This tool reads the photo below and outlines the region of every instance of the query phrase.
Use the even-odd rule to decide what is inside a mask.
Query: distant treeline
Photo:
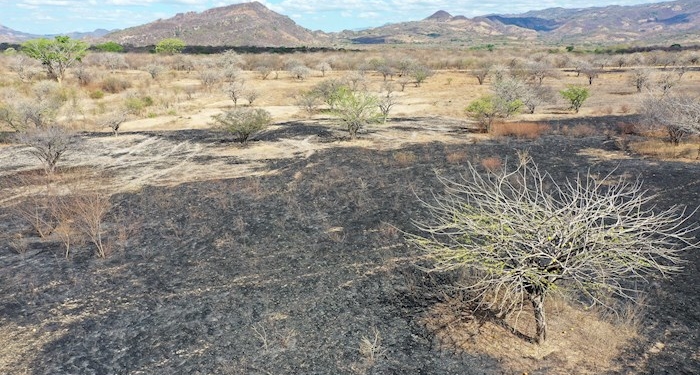
[[[256,54],[267,53],[283,54],[302,53],[325,52],[333,52],[360,51],[358,50],[349,50],[342,48],[320,47],[309,47],[305,46],[295,47],[269,47],[247,46],[186,46],[182,53],[189,54],[217,54],[229,50],[233,50],[238,53]],[[155,53],[155,45],[143,46],[123,45],[123,52],[144,53]],[[21,44],[13,43],[0,43],[0,52],[11,48],[17,50],[21,50]],[[99,51],[95,46],[91,46],[90,50]]]
[[[294,47],[270,47],[248,46],[186,46],[182,53],[189,54],[217,54],[229,50],[233,50],[238,53],[251,54],[273,53],[278,54],[308,53],[321,52],[345,52],[349,51],[356,52],[360,49],[352,49],[325,47],[310,47],[306,46]],[[628,54],[641,52],[662,51],[670,52],[689,51],[695,51],[700,50],[700,45],[691,45],[683,46],[679,44],[675,44],[668,46],[621,46],[599,47],[589,52],[600,54]],[[143,46],[123,45],[123,52],[142,53],[155,53],[155,45]],[[13,43],[0,43],[0,52],[12,48],[16,50],[21,50],[21,44]],[[90,49],[94,51],[99,50],[93,45]],[[580,53],[583,51],[576,51]]]

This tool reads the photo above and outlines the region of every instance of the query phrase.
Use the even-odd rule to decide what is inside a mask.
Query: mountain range
[[[90,33],[74,33],[66,35],[97,41],[114,41],[124,45],[143,46],[152,45],[165,38],[180,38],[189,45],[212,46],[327,46],[351,43],[358,44],[465,44],[507,42],[580,43],[610,44],[621,43],[663,44],[680,43],[700,44],[700,0],[679,0],[668,2],[630,6],[611,6],[574,9],[554,8],[518,14],[497,14],[469,18],[440,10],[423,20],[389,24],[369,29],[331,33],[309,30],[298,25],[290,18],[272,11],[257,1],[214,8],[201,12],[180,13],[171,18],[157,20],[144,25],[111,32],[100,30]],[[0,25],[0,42],[15,43],[39,36],[16,31]]]

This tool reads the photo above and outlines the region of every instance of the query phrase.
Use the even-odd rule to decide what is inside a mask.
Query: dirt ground
[[[700,208],[700,163],[695,157],[696,144],[688,143],[685,158],[668,160],[635,154],[626,143],[646,140],[639,133],[619,137],[620,125],[641,123],[634,113],[639,96],[626,80],[628,69],[607,69],[589,86],[592,96],[576,115],[560,99],[516,120],[543,125],[546,130],[528,139],[477,134],[463,112],[468,103],[490,90],[465,71],[439,70],[420,87],[409,85],[393,92],[398,102],[387,124],[370,124],[353,142],[328,112],[309,115],[297,106],[294,96],[327,78],[343,78],[348,72],[340,70],[298,81],[282,75],[262,81],[252,72],[243,72],[247,84],[261,91],[254,105],[270,111],[275,123],[244,146],[211,129],[211,116],[232,107],[232,101],[220,90],[203,91],[194,72],[171,72],[155,81],[142,71],[110,72],[107,76],[132,80],[132,89],[93,100],[83,93],[76,108],[82,147],[61,160],[56,180],[44,184],[39,165],[21,144],[0,144],[0,374],[640,374],[700,374],[700,252],[685,253],[685,272],[672,278],[650,280],[644,306],[633,307],[623,316],[611,317],[558,297],[548,301],[550,336],[546,345],[533,345],[488,318],[475,316],[453,288],[456,275],[427,274],[419,269],[422,255],[404,240],[404,233],[416,233],[414,220],[426,219],[420,200],[442,189],[435,174],[457,178],[469,162],[479,166],[507,163],[526,149],[537,164],[559,181],[587,173],[643,178],[646,189],[659,194],[654,203],[662,208],[677,204]],[[103,220],[106,259],[95,258],[95,246],[84,238],[71,244],[71,256],[64,257],[65,239],[56,231],[39,238],[21,214],[37,195],[65,196],[84,188],[101,188],[109,197],[109,209]],[[149,95],[157,105],[122,125],[119,137],[93,124],[98,115],[119,106],[128,95]],[[544,80],[556,90],[588,81],[564,69],[559,77]],[[675,90],[697,91],[700,71],[690,69]],[[381,75],[369,73],[367,89],[378,94],[383,84]],[[531,328],[526,311],[519,327],[527,334]],[[19,84],[3,74],[0,83],[6,88]]]
[[[208,129],[132,131],[117,137],[99,133],[87,134],[89,148],[66,159],[66,167],[103,170],[99,181],[114,193],[105,223],[111,254],[105,259],[95,259],[90,243],[77,244],[70,260],[63,258],[57,237],[27,240],[24,252],[16,253],[17,236],[32,237],[10,209],[2,209],[3,239],[0,244],[0,373],[15,374],[492,374],[648,373],[691,374],[700,370],[700,289],[695,281],[700,273],[699,252],[688,253],[685,273],[672,279],[652,281],[636,339],[611,343],[610,331],[596,337],[578,335],[581,346],[575,354],[559,343],[578,329],[552,315],[554,329],[546,351],[522,340],[503,341],[499,357],[455,341],[461,326],[435,325],[437,310],[450,300],[438,293],[451,277],[424,274],[412,265],[419,254],[404,242],[401,232],[415,232],[412,222],[425,217],[418,199],[440,189],[435,173],[456,177],[468,162],[478,164],[487,158],[514,159],[517,151],[527,149],[541,167],[562,180],[588,171],[642,177],[646,187],[660,194],[659,207],[680,203],[693,207],[700,206],[698,162],[660,161],[628,155],[602,133],[577,138],[554,132],[533,140],[495,139],[468,133],[464,120],[430,117],[397,119],[384,126],[371,127],[356,141],[348,141],[333,121],[320,119],[278,123],[247,146],[236,145]],[[37,168],[32,159],[18,158],[18,146],[4,146],[0,151],[5,182],[19,171]],[[602,130],[630,117],[594,117],[589,124]],[[598,363],[600,346],[616,349],[609,362]],[[506,335],[484,327],[480,336],[500,340]],[[2,197],[22,195],[21,189],[5,188]],[[559,122],[571,127],[581,119]],[[566,307],[552,309],[565,314]]]

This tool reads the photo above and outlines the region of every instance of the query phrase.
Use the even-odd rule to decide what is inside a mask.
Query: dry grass
[[[580,138],[593,136],[599,134],[599,130],[592,126],[587,124],[582,123],[570,127],[565,125],[561,130],[562,134],[571,137]]]
[[[393,158],[396,165],[402,167],[407,167],[413,165],[417,161],[417,157],[414,153],[405,151],[398,151],[393,154]]]
[[[642,155],[651,156],[655,158],[666,160],[675,160],[680,159],[689,161],[700,159],[700,143],[695,142],[691,143],[683,143],[677,146],[659,139],[651,139],[642,141],[629,143],[628,148],[635,153]]]
[[[628,315],[616,322],[606,319],[601,312],[576,307],[562,298],[549,298],[546,303],[548,311],[548,339],[541,345],[528,342],[511,331],[514,329],[522,334],[532,337],[535,332],[535,326],[531,311],[524,311],[517,317],[512,317],[504,323],[493,318],[476,317],[461,299],[455,298],[434,306],[422,321],[430,331],[435,333],[443,349],[474,354],[486,355],[497,360],[514,373],[525,373],[538,372],[552,374],[597,374],[619,370],[616,360],[625,348],[637,336],[639,308],[631,310]]]
[[[446,161],[451,164],[462,164],[467,162],[468,160],[468,154],[464,151],[454,151],[456,152],[451,152],[446,155]]]
[[[505,122],[501,123],[493,123],[491,130],[491,134],[495,136],[509,136],[519,138],[535,139],[550,131],[550,127],[548,125],[534,122]]]
[[[503,160],[499,157],[488,157],[481,160],[481,165],[486,169],[493,172],[497,171],[501,169],[503,165]]]

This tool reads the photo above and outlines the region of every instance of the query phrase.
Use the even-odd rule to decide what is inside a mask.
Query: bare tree
[[[639,69],[635,69],[630,72],[629,78],[629,82],[636,88],[637,92],[642,92],[642,89],[648,87],[649,83],[652,73],[650,69],[646,68]]]
[[[666,129],[670,142],[677,146],[683,138],[688,134],[700,134],[700,97],[694,96],[676,94],[654,95],[651,93],[642,100],[640,107],[641,113],[648,123],[653,126],[660,126]]]
[[[410,71],[410,76],[414,79],[414,83],[416,87],[420,87],[423,82],[435,73],[431,69],[424,65],[415,65]]]
[[[234,107],[237,107],[237,103],[240,98],[246,93],[245,86],[245,82],[241,80],[231,82],[227,87],[226,85],[225,91],[234,103]]]
[[[392,108],[398,103],[395,97],[388,93],[388,94],[379,98],[377,104],[379,108],[381,115],[381,122],[384,123],[388,120],[389,114]]]
[[[221,71],[215,70],[203,70],[199,72],[199,78],[202,85],[207,91],[211,91],[211,89],[220,84],[223,79],[223,75]]]
[[[43,128],[37,128],[28,130],[17,135],[17,141],[30,146],[29,153],[39,160],[42,164],[47,175],[53,173],[59,160],[67,153],[75,149],[82,139],[69,130],[58,125],[54,125]]]
[[[97,257],[101,258],[105,258],[109,255],[110,250],[104,240],[104,218],[111,207],[110,197],[107,193],[96,191],[90,192],[81,192],[71,199],[66,205],[71,214],[75,219],[75,224],[81,232],[88,237],[95,247]]]
[[[663,211],[654,209],[653,204],[656,196],[647,194],[640,181],[630,182],[609,175],[597,179],[588,174],[563,184],[541,171],[526,155],[514,170],[480,174],[471,164],[463,180],[453,181],[440,177],[446,193],[436,196],[433,202],[423,202],[430,215],[429,221],[416,223],[424,235],[409,235],[409,239],[433,257],[434,263],[430,269],[436,272],[467,268],[472,276],[465,286],[479,307],[495,310],[502,318],[511,313],[521,313],[525,304],[532,304],[536,326],[535,342],[543,343],[548,335],[544,301],[547,295],[555,291],[574,293],[584,302],[601,304],[613,310],[620,306],[608,302],[613,296],[632,301],[636,301],[638,284],[648,282],[648,275],[667,275],[681,271],[681,252],[699,246],[693,235],[698,226],[690,221],[683,206],[675,206]]]
[[[523,69],[523,73],[537,85],[541,85],[544,79],[548,77],[556,77],[557,73],[550,64],[544,61],[532,61],[525,64]]]
[[[122,124],[126,121],[128,117],[128,113],[125,111],[116,111],[106,115],[102,117],[97,120],[97,125],[103,127],[109,127],[112,131],[115,136],[119,135],[119,131]]]
[[[289,70],[291,76],[295,79],[300,80],[300,81],[305,79],[310,75],[311,71],[309,68],[304,65],[296,65]]]
[[[482,85],[489,74],[492,63],[492,62],[488,61],[484,61],[479,64],[479,66],[471,71],[471,75],[475,77],[480,85]]]
[[[274,70],[269,66],[265,65],[261,65],[255,68],[258,73],[260,77],[262,80],[266,80],[272,72]]]
[[[164,67],[161,65],[153,63],[152,63],[145,66],[145,71],[148,72],[152,79],[156,79],[164,70]]]
[[[327,61],[323,61],[318,64],[317,63],[316,69],[320,71],[321,71],[323,77],[325,77],[326,72],[328,72],[332,70],[331,66]]]

